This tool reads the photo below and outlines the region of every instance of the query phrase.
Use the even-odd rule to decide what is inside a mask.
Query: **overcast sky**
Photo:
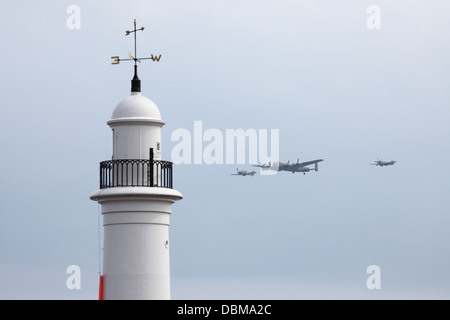
[[[201,121],[204,132],[211,127],[225,134],[227,129],[279,130],[280,161],[324,159],[317,171],[304,174],[284,172],[269,176],[242,177],[229,175],[237,170],[253,170],[247,159],[246,164],[181,164],[174,167],[174,186],[185,198],[174,204],[170,230],[172,299],[450,299],[450,218],[449,214],[450,112],[450,1],[396,0],[208,1],[123,1],[21,1],[3,0],[0,14],[1,72],[0,85],[2,113],[0,207],[0,299],[97,299],[102,229],[99,205],[88,198],[98,187],[99,162],[112,158],[112,131],[106,124],[118,102],[129,95],[133,64],[111,65],[111,56],[126,57],[133,48],[132,38],[125,36],[125,30],[133,28],[133,19],[146,29],[138,35],[138,55],[162,55],[160,62],[144,61],[139,70],[143,94],[156,103],[166,124],[162,130],[163,159],[169,160],[177,141],[171,141],[171,133],[181,128],[194,134],[194,121]],[[77,264],[81,271],[81,289],[68,290],[66,267]],[[372,265],[380,266],[381,289],[368,290],[366,269]],[[368,165],[378,158],[398,161],[394,166],[382,167]],[[74,20],[70,6],[78,7],[80,15]],[[376,22],[373,11],[367,9],[373,4],[379,9]]]

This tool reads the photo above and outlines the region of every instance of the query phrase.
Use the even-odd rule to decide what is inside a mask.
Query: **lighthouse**
[[[141,94],[141,83],[137,73],[137,62],[148,58],[158,62],[160,57],[136,58],[136,33],[144,28],[136,29],[136,19],[133,31],[126,31],[126,35],[134,34],[135,44],[135,55],[125,59],[113,58],[113,64],[117,64],[121,61],[134,60],[134,76],[131,82],[131,94],[120,101],[115,108],[107,125],[112,129],[112,159],[100,162],[100,170],[99,189],[89,197],[100,204],[103,221],[103,261],[100,279],[99,298],[107,300],[141,300],[145,299],[158,300],[170,299],[170,288],[169,229],[172,206],[175,201],[182,199],[182,194],[173,188],[173,166],[171,162],[162,160],[161,129],[165,123],[155,103]]]

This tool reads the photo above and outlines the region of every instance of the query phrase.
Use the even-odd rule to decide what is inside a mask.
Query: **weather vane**
[[[134,62],[134,68],[135,72],[134,77],[132,81],[132,92],[140,92],[140,81],[137,75],[137,62],[141,63],[141,60],[145,60],[150,59],[157,62],[161,59],[161,55],[157,56],[153,56],[153,54],[150,55],[150,57],[139,58],[138,59],[137,54],[136,35],[137,31],[143,31],[145,27],[142,27],[138,29],[136,27],[136,19],[134,19],[134,30],[130,31],[129,30],[125,31],[127,37],[129,34],[134,33],[134,55],[133,57],[130,51],[129,54],[129,58],[127,59],[120,59],[119,56],[114,56],[110,58],[114,61],[110,64],[119,64],[121,60],[122,61],[129,61],[133,60]]]

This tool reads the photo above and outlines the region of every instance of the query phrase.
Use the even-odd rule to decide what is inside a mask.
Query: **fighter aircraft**
[[[233,175],[238,175],[245,176],[250,175],[252,176],[256,174],[257,173],[253,170],[251,171],[247,171],[245,170],[239,171],[238,167],[237,169],[237,173],[235,174],[230,174]]]
[[[264,170],[265,169],[276,171],[288,171],[293,173],[298,172],[303,172],[303,174],[312,170],[317,171],[318,171],[318,163],[322,161],[323,161],[323,159],[319,159],[310,161],[303,162],[299,162],[298,158],[296,163],[289,163],[290,161],[286,163],[282,162],[275,162],[272,166],[269,161],[269,165],[254,165],[252,166],[259,167]],[[307,166],[314,164],[314,168],[311,168]]]
[[[370,165],[382,166],[380,167],[386,166],[393,165],[397,162],[393,160],[386,162],[388,161],[383,161],[380,159],[379,161],[377,158],[377,161],[373,161],[375,162]]]

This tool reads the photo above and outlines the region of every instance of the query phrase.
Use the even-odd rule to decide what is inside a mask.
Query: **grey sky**
[[[283,172],[273,176],[231,177],[236,169],[251,170],[251,165],[180,165],[175,168],[174,185],[185,197],[174,205],[170,231],[172,291],[173,299],[244,298],[268,299],[331,298],[450,298],[449,167],[450,118],[449,1],[315,1],[40,1],[4,1],[0,14],[2,115],[0,209],[3,220],[0,226],[0,298],[97,299],[99,261],[98,244],[98,205],[88,198],[98,187],[98,163],[112,156],[111,130],[106,124],[116,104],[129,93],[132,64],[111,65],[111,56],[126,57],[134,43],[123,31],[132,28],[133,18],[147,29],[138,35],[138,55],[162,54],[161,62],[144,61],[139,70],[143,95],[155,101],[166,124],[163,128],[163,159],[168,160],[175,143],[169,139],[175,128],[193,129],[194,121],[202,121],[203,129],[279,129],[281,161],[324,159],[317,171],[305,175]],[[82,290],[67,290],[65,269],[73,263],[81,267]],[[368,290],[366,268],[373,264],[380,266],[382,290]],[[77,4],[81,11],[81,29],[69,30],[66,25],[68,6]],[[368,5],[379,5],[381,12],[381,30],[367,30]],[[398,161],[395,166],[382,168],[368,165],[378,158]]]

